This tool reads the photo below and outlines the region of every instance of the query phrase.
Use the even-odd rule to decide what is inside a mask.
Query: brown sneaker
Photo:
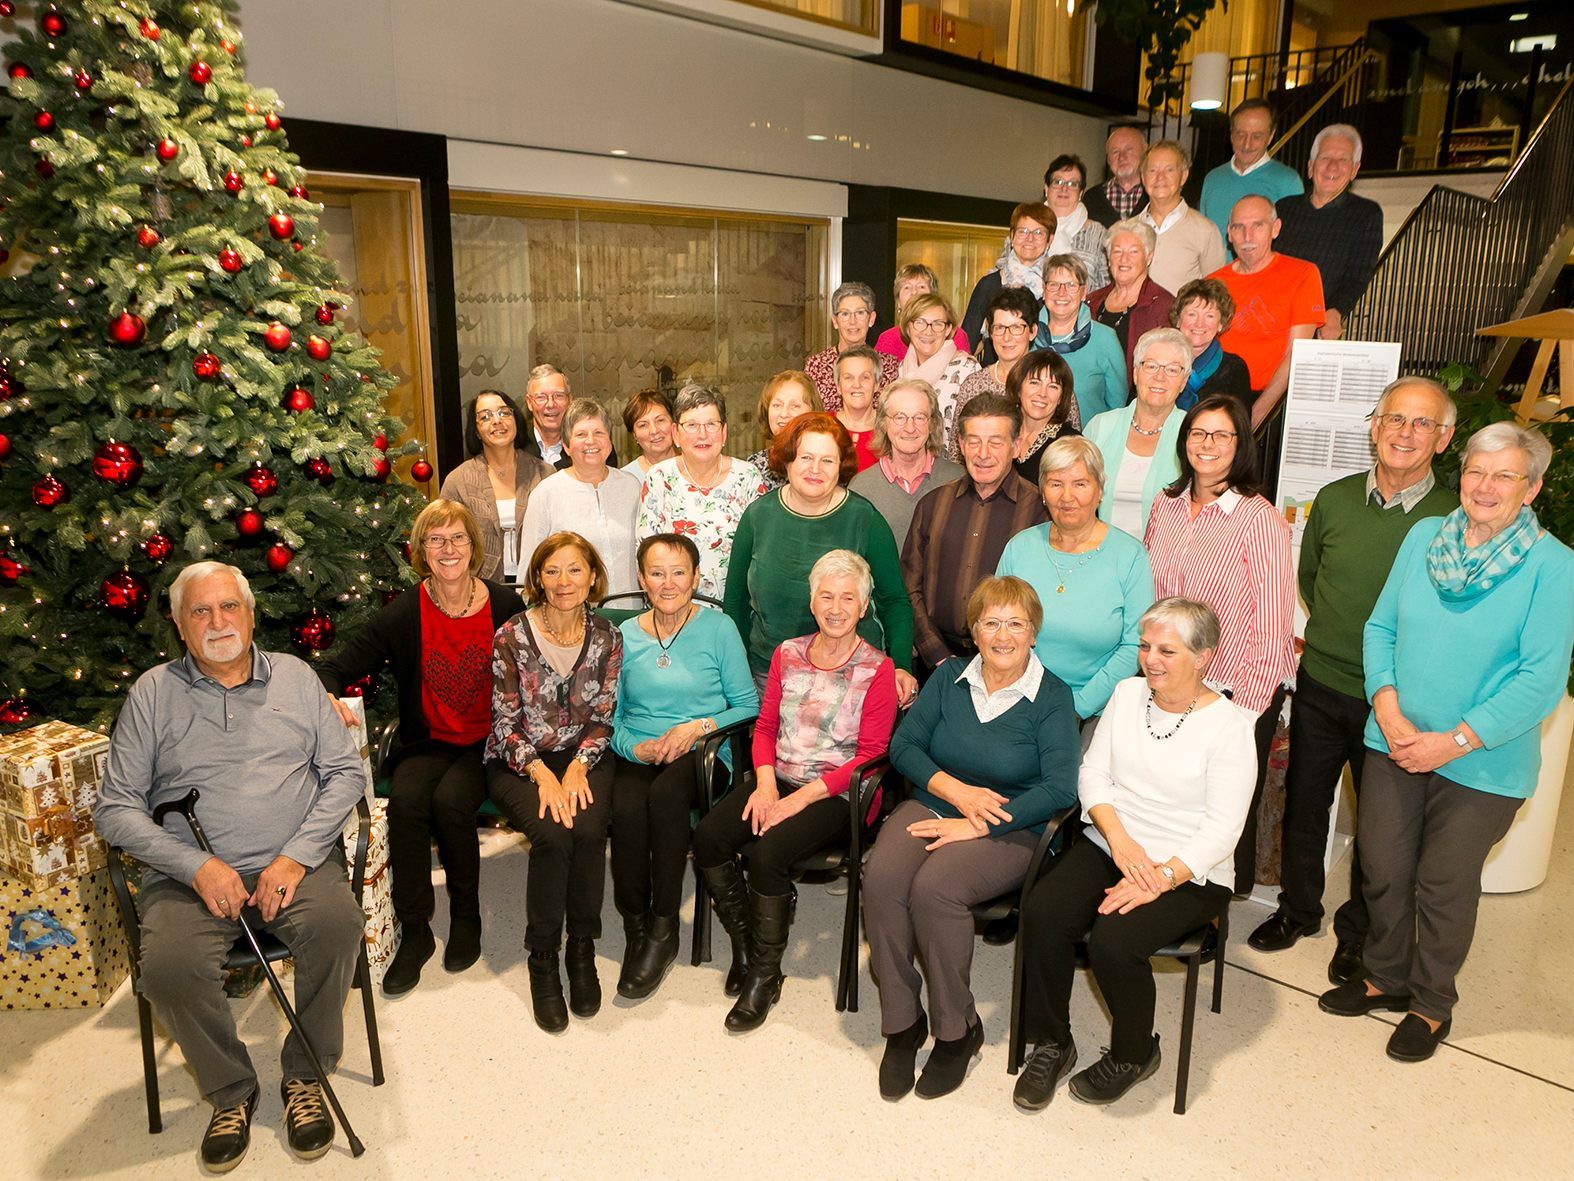
[[[295,1157],[304,1160],[314,1160],[326,1154],[332,1146],[334,1135],[334,1123],[328,1112],[320,1086],[315,1080],[287,1079],[281,1082],[281,1093],[285,1106],[285,1121],[289,1146]]]

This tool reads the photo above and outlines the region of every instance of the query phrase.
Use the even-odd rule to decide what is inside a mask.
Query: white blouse
[[[530,495],[522,528],[521,555],[532,555],[539,543],[554,532],[567,529],[579,533],[595,548],[607,570],[609,595],[639,590],[635,569],[635,524],[639,508],[642,480],[627,470],[608,468],[601,483],[593,485],[579,481],[570,470],[557,471],[540,482]]]

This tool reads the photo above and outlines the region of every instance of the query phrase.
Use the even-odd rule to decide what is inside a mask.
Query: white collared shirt
[[[1150,206],[1145,207],[1138,216],[1148,224],[1154,228],[1156,235],[1161,235],[1185,217],[1189,207],[1183,198],[1177,205],[1164,219],[1162,223],[1154,221]]]
[[[1233,154],[1229,161],[1229,166],[1236,175],[1242,177],[1247,176],[1264,166],[1270,161],[1271,157],[1266,152],[1256,162],[1243,170],[1237,167]]]
[[[1040,687],[1044,670],[1036,656],[1030,657],[1023,673],[1017,680],[991,693],[986,689],[981,655],[974,655],[956,681],[966,680],[970,688],[972,702],[980,723],[984,725],[1001,716],[1021,700],[1034,701]]]

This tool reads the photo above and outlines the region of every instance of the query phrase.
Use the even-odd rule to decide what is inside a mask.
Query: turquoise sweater
[[[1008,543],[998,564],[997,574],[1020,576],[1036,589],[1044,608],[1044,618],[1034,649],[1041,662],[1072,689],[1074,709],[1081,719],[1101,714],[1117,682],[1136,674],[1140,616],[1154,601],[1153,578],[1148,554],[1140,542],[1113,526],[1094,556],[1055,554],[1060,570],[1052,563],[1048,544],[1050,524],[1026,528]]]
[[[619,626],[623,639],[623,660],[613,721],[612,748],[622,757],[634,762],[633,748],[642,741],[658,737],[674,725],[706,717],[713,718],[719,728],[758,714],[759,702],[742,641],[733,622],[719,611],[699,609],[668,646],[669,667],[657,667],[662,648],[639,625],[637,616]],[[730,751],[723,749],[723,758],[730,767]]]
[[[1299,173],[1273,159],[1245,176],[1237,175],[1229,160],[1208,172],[1204,180],[1199,208],[1219,229],[1228,249],[1228,224],[1229,216],[1236,202],[1249,195],[1262,195],[1275,202],[1282,198],[1304,193],[1304,185]]]
[[[898,728],[889,746],[892,766],[914,786],[913,798],[944,818],[959,818],[959,811],[927,790],[927,783],[942,769],[968,785],[989,788],[1008,798],[1005,808],[1013,820],[995,827],[992,836],[1023,829],[1041,833],[1050,815],[1076,803],[1080,745],[1070,689],[1052,673],[1045,672],[1034,701],[1021,700],[988,724],[980,723],[972,701],[970,688],[954,662],[931,676]]]
[[[1574,553],[1549,534],[1543,534],[1508,578],[1490,591],[1464,604],[1448,604],[1439,598],[1426,570],[1426,551],[1444,521],[1438,517],[1417,524],[1406,537],[1364,632],[1363,651],[1367,699],[1387,685],[1396,688],[1400,712],[1423,732],[1449,732],[1463,720],[1485,745],[1444,764],[1436,773],[1463,786],[1508,797],[1528,798],[1534,791],[1540,766],[1540,724],[1558,705],[1567,684],[1574,629]],[[1389,749],[1374,716],[1367,722],[1365,743],[1385,755]]]
[[[1108,523],[1113,512],[1115,488],[1136,406],[1135,402],[1119,409],[1108,411],[1083,427],[1083,434],[1098,447],[1104,462],[1105,474],[1104,488],[1099,510],[1099,517]],[[1142,523],[1145,531],[1154,499],[1164,487],[1175,481],[1179,475],[1177,444],[1184,413],[1173,408],[1163,423],[1143,487]]]
[[[1076,402],[1083,430],[1097,414],[1126,405],[1130,391],[1124,351],[1114,330],[1105,324],[1091,323],[1090,338],[1081,348],[1060,354],[1072,372]],[[1051,336],[1047,312],[1041,310],[1035,348],[1048,348],[1067,338]],[[1084,303],[1079,310],[1077,324],[1079,330],[1090,323],[1091,311]]]

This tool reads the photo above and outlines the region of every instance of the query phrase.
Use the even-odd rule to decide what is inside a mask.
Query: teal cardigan
[[[1503,797],[1528,798],[1535,790],[1540,767],[1540,726],[1564,695],[1574,637],[1574,552],[1547,533],[1539,537],[1514,572],[1491,590],[1465,603],[1445,603],[1438,595],[1427,572],[1426,553],[1445,518],[1420,521],[1406,537],[1363,633],[1363,659],[1368,700],[1387,685],[1395,688],[1401,713],[1423,732],[1449,732],[1463,720],[1485,745],[1444,764],[1435,773],[1464,786]],[[1365,745],[1385,755],[1389,749],[1374,716],[1367,721]]]
[[[1090,324],[1092,310],[1084,303],[1079,309],[1076,328],[1090,327],[1090,339],[1079,349],[1060,354],[1072,372],[1079,421],[1085,431],[1086,425],[1099,414],[1125,405],[1130,397],[1130,380],[1126,368],[1126,356],[1116,332],[1105,324],[1094,322]],[[1066,340],[1050,333],[1047,311],[1041,309],[1035,343],[1035,348],[1054,348],[1056,340]]]
[[[1083,434],[1099,448],[1105,467],[1105,478],[1099,510],[1099,517],[1108,523],[1113,508],[1116,479],[1125,454],[1125,445],[1137,404],[1133,404],[1101,414],[1083,427]],[[1163,424],[1143,488],[1142,520],[1144,533],[1154,499],[1163,489],[1179,477],[1177,444],[1184,413],[1174,407]]]

